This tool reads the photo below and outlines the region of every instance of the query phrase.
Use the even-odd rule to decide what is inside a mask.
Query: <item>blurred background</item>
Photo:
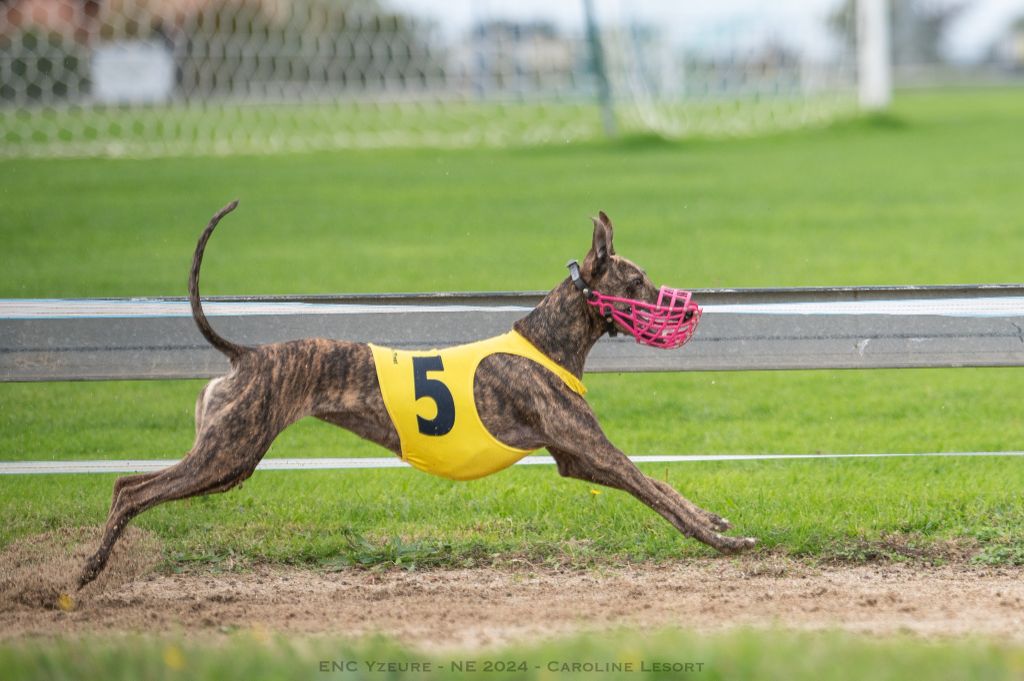
[[[0,156],[153,156],[415,146],[447,147],[562,144],[619,135],[648,134],[670,138],[743,135],[819,124],[866,109],[884,109],[893,89],[945,86],[990,87],[1024,83],[1024,1],[1015,0],[799,0],[683,3],[666,0],[522,0],[514,3],[471,0],[0,0]]]

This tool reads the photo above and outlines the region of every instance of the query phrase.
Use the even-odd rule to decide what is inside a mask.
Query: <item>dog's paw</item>
[[[94,557],[88,561],[78,579],[77,590],[80,590],[94,580],[95,580],[102,568],[98,561]]]
[[[90,571],[84,571],[79,577],[77,583],[77,589],[75,589],[79,591],[96,578],[97,573]]]
[[[726,554],[730,554],[739,553],[750,549],[756,545],[758,539],[750,537],[732,537],[718,536],[719,543],[714,547]]]
[[[707,513],[707,517],[713,529],[719,532],[725,532],[732,528],[731,522],[727,519],[710,512]]]

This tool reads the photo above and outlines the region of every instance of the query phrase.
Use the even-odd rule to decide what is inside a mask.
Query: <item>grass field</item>
[[[1020,253],[1024,252],[1024,140],[1019,133],[1024,92],[905,94],[890,115],[757,139],[677,142],[633,138],[605,144],[499,150],[399,150],[156,160],[7,160],[0,163],[0,236],[5,247],[0,297],[183,295],[194,239],[210,214],[233,197],[243,202],[212,240],[204,267],[204,295],[550,288],[564,276],[564,261],[583,255],[591,237],[588,216],[603,208],[615,220],[617,250],[644,265],[656,282],[692,287],[995,283],[1021,281]],[[533,561],[588,566],[707,555],[625,494],[559,479],[552,468],[514,469],[472,484],[453,483],[405,471],[259,473],[239,491],[160,507],[134,521],[163,539],[167,571],[198,563],[243,569],[255,560],[310,565],[384,564],[457,566],[491,564],[525,556]],[[1022,449],[1022,369],[716,373],[587,376],[588,396],[612,440],[629,453],[908,452]],[[762,538],[761,550],[818,560],[857,561],[915,556],[944,561],[951,545],[985,564],[1024,564],[1024,460],[995,458],[673,464],[646,468],[698,502],[731,518],[741,532]],[[181,455],[191,445],[193,401],[200,382],[0,385],[0,459],[165,458]],[[0,479],[0,545],[58,526],[99,524],[106,515],[111,476],[41,476]],[[387,454],[322,423],[302,422],[281,436],[269,456],[370,456]],[[1020,653],[975,649],[960,662],[992,666],[994,677],[1020,675]],[[883,644],[828,640],[820,653],[892,659]],[[773,644],[728,637],[708,643],[761,660]],[[56,667],[81,653],[72,647],[57,652]],[[906,663],[933,655],[925,644]],[[0,651],[29,662],[33,653]]]
[[[204,294],[548,289],[563,275],[566,258],[581,256],[590,240],[589,216],[602,208],[616,221],[618,249],[644,265],[655,280],[700,287],[1008,282],[1019,280],[1021,145],[1017,135],[1022,96],[1014,92],[907,96],[891,115],[802,132],[746,140],[670,143],[635,137],[617,143],[502,150],[385,150],[270,156],[144,160],[5,160],[0,167],[5,268],[0,297],[182,295],[195,239],[211,213],[234,197],[243,203],[217,233],[204,266]]]

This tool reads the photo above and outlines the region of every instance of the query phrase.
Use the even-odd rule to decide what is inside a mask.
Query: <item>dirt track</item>
[[[723,559],[598,571],[515,570],[351,571],[332,573],[264,566],[243,574],[159,575],[140,556],[158,554],[156,539],[132,527],[101,580],[75,595],[69,588],[87,548],[92,546],[92,532],[59,531],[17,542],[0,554],[0,638],[76,635],[130,631],[177,632],[206,637],[239,628],[346,636],[380,632],[425,648],[478,647],[581,630],[628,625],[651,627],[674,625],[706,631],[741,625],[844,629],[878,634],[909,632],[929,636],[989,635],[1024,641],[1024,569],[985,569],[961,565],[938,567],[890,565],[821,568],[777,559]],[[61,606],[60,594],[71,591],[76,599]]]

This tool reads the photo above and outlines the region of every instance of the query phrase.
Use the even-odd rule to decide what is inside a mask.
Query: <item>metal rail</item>
[[[800,454],[731,454],[709,455],[643,455],[628,457],[635,463],[690,463],[697,462],[807,460],[913,458],[1024,457],[1023,451],[1003,451],[995,452],[866,453]],[[103,473],[137,473],[158,471],[177,463],[178,459],[138,459],[134,460],[91,460],[69,461],[45,460],[0,462],[0,475],[94,474]],[[259,471],[301,470],[333,470],[411,468],[409,464],[396,457],[350,458],[265,458],[256,466]],[[526,456],[513,465],[554,465],[554,459],[548,456]]]
[[[694,296],[706,309],[694,340],[683,350],[665,352],[640,346],[628,338],[602,339],[591,354],[586,369],[591,372],[1009,366],[1024,366],[1024,285],[818,288],[724,290],[697,290]],[[146,299],[0,300],[0,381],[33,381],[200,378],[221,375],[229,365],[197,332],[184,298],[150,298]],[[408,348],[439,347],[479,339],[505,331],[543,296],[542,292],[497,292],[316,296],[224,297],[208,299],[203,305],[215,328],[226,337],[246,345],[315,336],[362,341]]]

